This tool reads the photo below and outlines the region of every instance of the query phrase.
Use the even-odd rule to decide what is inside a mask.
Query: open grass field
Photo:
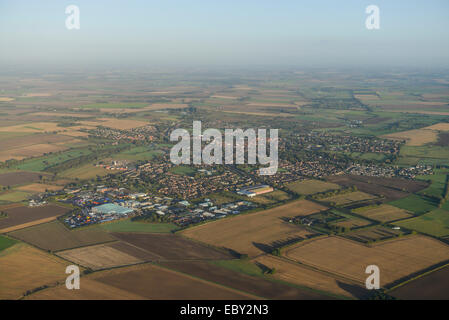
[[[175,166],[171,168],[168,170],[172,173],[179,175],[191,176],[195,174],[196,172],[196,170],[195,169],[188,166]]]
[[[437,208],[438,204],[433,200],[424,196],[421,196],[413,194],[405,198],[389,202],[389,204],[402,209],[412,212],[416,214],[422,214],[433,210]]]
[[[0,252],[0,263],[2,276],[0,278],[0,299],[17,299],[21,297],[28,291],[46,285],[53,285],[58,282],[63,282],[67,276],[64,270],[69,263],[33,247],[19,243],[8,248]]]
[[[424,276],[412,281],[389,292],[390,295],[402,300],[449,300],[449,293],[447,289],[449,286],[449,266],[441,269]]]
[[[229,259],[233,256],[223,251],[219,251],[211,247],[190,240],[180,236],[164,234],[126,233],[112,233],[113,236],[123,242],[139,248],[152,256],[152,260],[212,260]]]
[[[226,261],[204,262],[206,261],[172,262],[164,262],[162,265],[174,270],[229,287],[261,297],[269,299],[284,299],[288,300],[293,299],[297,300],[318,299],[330,299],[331,297],[323,293],[307,289],[303,289],[295,287],[282,283],[271,276],[263,276],[262,269],[258,267],[250,261],[234,260],[226,260]],[[237,266],[245,265],[245,269],[242,273],[242,268]],[[254,269],[247,273],[248,268]]]
[[[247,254],[253,256],[263,253],[279,243],[295,239],[299,240],[313,234],[302,227],[285,222],[283,218],[290,218],[298,216],[306,216],[326,209],[327,208],[318,204],[305,200],[291,202],[285,205],[262,211],[241,215],[212,222],[187,229],[180,233],[187,237],[213,245],[234,250],[242,254]]]
[[[86,164],[79,167],[73,168],[68,169],[58,174],[60,175],[58,176],[65,177],[72,179],[78,179],[82,180],[87,179],[93,179],[97,177],[98,176],[104,176],[110,173],[113,173],[113,171],[107,170],[101,167],[98,167],[92,164]]]
[[[30,296],[29,299],[90,299],[147,299],[156,300],[160,299],[175,300],[181,299],[184,300],[196,299],[207,300],[211,299],[240,300],[257,299],[258,297],[197,278],[178,272],[157,266],[145,264],[147,265],[142,265],[104,271],[83,277],[80,290],[67,290],[65,286],[61,286],[44,290]]]
[[[275,280],[276,279],[321,291],[348,298],[363,298],[366,294],[366,290],[358,284],[349,282],[346,280],[338,279],[327,274],[317,271],[294,262],[270,255],[264,255],[254,259],[254,262],[268,268],[277,270],[272,276]]]
[[[408,146],[406,145],[401,148],[398,161],[398,165],[411,165],[415,164],[434,165],[449,165],[449,148],[441,146],[432,145],[414,146]]]
[[[360,191],[356,191],[354,192],[337,195],[330,197],[322,199],[320,200],[329,203],[333,203],[338,206],[350,204],[354,202],[364,201],[366,200],[375,199],[376,197],[372,195]]]
[[[374,220],[381,222],[387,222],[402,219],[409,218],[413,216],[411,213],[403,209],[399,208],[386,204],[375,206],[369,206],[357,208],[352,210],[353,212],[357,214],[368,218]]]
[[[442,209],[437,209],[432,211],[421,216],[401,221],[394,223],[394,224],[408,229],[415,230],[427,234],[439,237],[444,237],[449,235],[449,211]]]
[[[347,278],[364,284],[366,277],[365,270],[368,265],[377,265],[381,271],[380,283],[382,287],[404,277],[427,268],[440,262],[449,259],[449,246],[431,238],[423,236],[411,236],[398,239],[382,242],[371,247],[366,246],[360,243],[338,237],[329,237],[313,240],[309,242],[295,245],[285,251],[285,257]]]
[[[449,174],[449,170],[445,169],[434,169],[434,174],[432,175],[428,175],[418,176],[417,179],[425,181],[430,181],[430,186],[420,191],[421,194],[426,195],[427,195],[439,198],[443,197],[445,188],[447,175]]]
[[[71,150],[63,151],[63,152],[42,157],[34,158],[25,161],[16,165],[15,168],[20,170],[29,171],[42,171],[51,166],[56,165],[65,161],[78,157],[91,154],[91,152],[87,149],[75,149]]]
[[[69,211],[68,208],[51,204],[43,206],[37,207],[16,206],[11,208],[1,209],[7,214],[7,218],[0,219],[0,233],[4,233],[9,232],[34,225],[50,221],[55,219],[59,216]]]
[[[17,241],[8,237],[7,237],[0,235],[0,251],[4,250],[12,246],[17,243]]]
[[[7,192],[0,193],[0,202],[20,202],[28,199],[31,194],[27,192],[19,191],[5,191]]]
[[[331,190],[339,189],[341,188],[338,184],[326,182],[318,180],[305,180],[303,181],[299,181],[288,184],[286,187],[290,190],[296,193],[304,195],[309,195],[314,194],[319,192],[323,192]]]
[[[115,239],[104,231],[93,228],[86,228],[75,230],[70,230],[58,221],[53,221],[51,222],[42,224],[11,232],[8,234],[12,237],[26,242],[43,249],[47,250],[56,251],[107,242]]]
[[[147,125],[148,125],[148,122],[136,120],[128,119],[103,118],[101,118],[97,125],[114,129],[123,130],[127,130],[140,127]],[[86,122],[87,125],[92,125],[95,123],[90,122]],[[82,121],[81,124],[82,124],[86,123]]]
[[[98,228],[110,232],[126,232],[149,233],[170,233],[176,230],[177,226],[173,224],[169,223],[152,223],[138,222],[134,222],[128,219],[126,220],[116,221],[108,223],[98,225]]]
[[[137,146],[139,147],[134,147],[128,150],[126,150],[113,156],[115,158],[113,159],[122,160],[150,160],[154,158],[155,156],[160,155],[164,152],[160,150],[155,150],[149,147],[143,146]]]

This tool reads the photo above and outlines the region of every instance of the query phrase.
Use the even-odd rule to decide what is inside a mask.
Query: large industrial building
[[[253,197],[257,195],[268,193],[274,191],[274,190],[271,186],[265,185],[258,185],[254,186],[242,189],[236,192],[240,195],[245,195],[249,197]]]
[[[92,208],[92,212],[95,216],[95,214],[108,215],[125,215],[129,214],[133,212],[133,209],[132,209],[115,204],[111,203],[108,203],[98,206]]]

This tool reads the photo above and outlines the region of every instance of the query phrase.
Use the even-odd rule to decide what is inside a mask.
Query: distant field
[[[45,174],[41,174],[33,172],[8,172],[6,173],[1,173],[0,176],[0,185],[5,186],[11,186],[28,183],[35,182],[39,181],[41,176],[43,177],[47,176]]]
[[[196,170],[190,167],[186,166],[175,166],[171,168],[170,169],[169,171],[175,174],[182,175],[191,176],[195,174],[196,172]]]
[[[25,292],[45,285],[52,285],[59,281],[63,281],[67,276],[65,273],[67,262],[35,248],[24,244],[17,244],[0,252],[0,262],[2,275],[8,275],[0,277],[0,299],[17,299],[23,296]]]
[[[437,139],[438,135],[437,131],[432,130],[428,130],[424,128],[423,129],[419,129],[400,132],[389,134],[381,137],[385,138],[407,140],[406,145],[411,146],[420,146],[424,145],[428,143],[435,142]]]
[[[89,245],[106,242],[115,240],[110,235],[103,231],[92,228],[85,228],[76,230],[70,230],[63,225],[58,221],[54,221],[42,224],[9,233],[9,235],[43,249],[48,250],[55,251]]]
[[[431,238],[420,236],[410,236],[401,239],[397,239],[380,243],[371,247],[366,246],[357,242],[337,237],[330,237],[317,239],[309,242],[296,245],[291,247],[285,251],[285,256],[296,261],[312,266],[316,268],[349,278],[364,284],[366,277],[365,270],[368,265],[377,265],[381,271],[381,287],[406,276],[424,269],[443,261],[449,259],[449,246]]]
[[[84,124],[92,126],[100,126],[121,130],[127,130],[140,127],[147,125],[148,125],[148,122],[136,120],[128,119],[103,118],[99,118],[99,122],[85,121],[81,121],[80,123],[84,125]]]
[[[37,171],[41,171],[45,170],[48,166],[56,165],[65,161],[85,155],[92,154],[87,148],[85,149],[77,149],[65,151],[59,153],[33,159],[25,160],[24,162],[17,165],[14,167],[20,170]]]
[[[114,171],[107,170],[101,167],[98,167],[92,164],[88,164],[75,168],[71,168],[60,173],[59,176],[68,178],[75,179],[77,178],[81,180],[86,179],[92,179],[97,177],[98,176],[104,176],[110,173],[113,173]]]
[[[314,194],[319,192],[323,192],[331,190],[339,189],[341,188],[339,185],[332,183],[322,181],[318,180],[305,180],[303,181],[299,181],[288,184],[286,187],[290,190],[299,194],[308,195]]]
[[[4,192],[0,194],[0,201],[13,202],[20,202],[25,200],[29,198],[30,194],[30,193],[25,192],[21,191],[12,191],[8,192]]]
[[[37,183],[31,183],[33,184],[29,184],[16,188],[16,190],[17,190],[34,193],[39,193],[46,192],[46,190],[53,191],[57,191],[63,189],[63,187],[61,186],[45,184]]]
[[[64,299],[62,300],[83,299],[93,300],[100,299],[156,299],[178,300],[199,299],[204,300],[209,299],[242,300],[253,299],[257,297],[242,292],[200,279],[178,272],[152,265],[141,265],[105,271],[93,274],[83,278],[83,289],[79,290],[67,290],[64,285],[54,288],[41,291],[29,297],[31,299]]]
[[[126,150],[113,156],[114,159],[121,160],[149,160],[153,159],[156,155],[159,155],[163,153],[161,150],[155,150],[145,146],[137,146],[139,147],[134,147],[129,150]]]
[[[335,205],[344,205],[349,204],[355,202],[373,199],[377,198],[376,197],[372,195],[363,192],[357,191],[355,192],[347,193],[334,196],[322,199],[320,200],[322,201],[330,203],[335,203]]]
[[[425,164],[426,165],[449,165],[449,148],[433,145],[425,145],[423,146],[406,146],[402,147],[399,156],[398,164],[403,165]]]
[[[413,194],[405,198],[389,202],[389,204],[402,209],[412,212],[416,214],[420,214],[431,211],[437,208],[438,204],[430,199],[423,196],[420,196]]]
[[[446,178],[449,173],[449,170],[441,169],[434,169],[434,174],[432,175],[428,175],[418,176],[417,179],[422,180],[430,180],[431,184],[428,188],[424,189],[420,192],[421,194],[428,195],[440,198],[442,197],[445,189],[446,182]]]
[[[387,204],[383,204],[378,206],[373,206],[361,207],[353,210],[353,212],[363,216],[377,221],[384,222],[392,221],[407,218],[414,216],[404,209],[398,208]]]
[[[431,235],[439,237],[449,236],[449,211],[441,209],[437,209],[425,214],[418,217],[405,220],[394,223],[396,225],[409,229],[414,230]]]
[[[288,223],[283,221],[282,218],[290,218],[298,216],[304,216],[327,209],[325,207],[306,200],[300,200],[291,202],[287,204],[270,209],[253,213],[245,214],[219,220],[187,229],[180,233],[184,236],[213,245],[231,249],[243,254],[247,254],[251,256],[255,256],[268,250],[278,243],[288,241],[302,239],[313,234],[302,227]]]
[[[41,223],[47,222],[53,220],[58,216],[62,215],[70,210],[65,207],[58,206],[51,204],[45,206],[35,207],[17,206],[10,208],[2,209],[2,211],[6,212],[8,216],[6,218],[0,219],[0,232],[3,233],[9,232]]]

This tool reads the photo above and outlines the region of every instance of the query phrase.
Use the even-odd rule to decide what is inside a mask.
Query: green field
[[[196,172],[196,170],[190,167],[186,166],[175,166],[171,168],[170,169],[169,171],[175,174],[182,175],[193,176]]]
[[[433,210],[437,208],[438,204],[434,202],[430,199],[423,196],[420,196],[413,194],[405,198],[389,202],[389,204],[415,213],[416,214],[422,214]]]
[[[396,225],[431,235],[440,237],[449,236],[449,211],[441,209],[437,209],[425,214],[418,217],[409,219],[394,223]]]
[[[82,156],[92,154],[88,149],[78,149],[76,150],[70,150],[63,152],[42,157],[27,160],[22,163],[17,164],[14,168],[21,170],[38,172],[42,171],[51,166],[56,165],[65,161],[73,159]]]
[[[319,180],[304,180],[302,181],[298,181],[291,183],[286,186],[289,190],[299,194],[308,195],[314,194],[320,192],[324,192],[326,191],[339,189],[341,188],[339,185],[332,183]]]
[[[14,191],[10,192],[4,193],[0,195],[0,201],[13,202],[20,202],[26,200],[30,195],[30,194],[25,192],[19,191]]]
[[[432,145],[426,145],[422,146],[402,146],[399,156],[398,165],[411,165],[415,164],[430,165],[449,165],[449,148]]]
[[[177,229],[175,225],[168,223],[152,223],[138,222],[134,222],[128,219],[127,220],[123,220],[115,222],[112,222],[95,226],[96,227],[112,232],[132,232],[153,233],[169,233]]]
[[[418,176],[417,179],[426,181],[429,180],[431,181],[431,185],[427,188],[421,191],[420,193],[422,194],[440,198],[444,195],[444,193],[446,182],[446,178],[449,172],[449,170],[435,169],[434,171],[435,175],[430,175]]]
[[[1,251],[10,247],[17,243],[17,241],[0,235],[0,251]]]
[[[145,146],[140,146],[138,147],[134,147],[130,149],[117,154],[113,156],[114,159],[121,160],[149,160],[153,159],[156,155],[159,155],[163,153],[161,150],[155,150]]]
[[[118,109],[122,108],[131,109],[135,109],[142,108],[148,106],[148,104],[146,103],[97,103],[93,104],[89,104],[81,106],[79,107],[81,108],[92,109],[111,108],[118,108]]]
[[[209,263],[216,265],[217,265],[221,267],[229,269],[236,272],[247,274],[253,276],[263,276],[263,274],[262,269],[257,266],[249,261],[243,260],[220,260],[216,261],[213,261]]]

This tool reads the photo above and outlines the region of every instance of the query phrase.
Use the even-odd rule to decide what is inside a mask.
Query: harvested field
[[[34,193],[40,193],[48,191],[46,190],[53,191],[57,191],[63,189],[63,186],[51,185],[47,184],[33,183],[31,184],[26,185],[19,187],[15,189],[19,190]]]
[[[264,255],[254,259],[254,261],[266,267],[271,269],[275,268],[276,272],[273,276],[274,278],[301,286],[309,287],[313,289],[331,293],[335,295],[353,298],[363,298],[367,293],[365,289],[357,284],[348,282],[347,280],[339,280],[326,274],[284,259],[270,255]]]
[[[423,236],[412,236],[379,243],[371,247],[366,246],[360,243],[334,236],[313,240],[306,243],[301,243],[294,246],[285,251],[285,256],[296,261],[357,281],[363,284],[366,278],[365,270],[368,265],[377,265],[381,271],[380,281],[382,286],[386,285],[411,274],[420,271],[445,260],[449,259],[449,246],[431,238]]]
[[[112,233],[113,236],[123,241],[141,249],[153,256],[152,260],[214,260],[227,259],[231,258],[231,255],[225,253],[204,245],[192,241],[176,235],[163,234],[125,233]]]
[[[68,249],[112,241],[115,239],[106,232],[99,229],[88,228],[76,230],[68,230],[63,224],[58,221],[51,221],[53,222],[38,225],[9,233],[10,236],[26,242],[43,249],[47,250],[56,251]]]
[[[57,122],[32,122],[32,123],[17,125],[4,127],[0,127],[0,132],[16,132],[37,133],[51,133],[55,131],[61,131],[62,129],[61,127],[57,126]]]
[[[59,281],[64,281],[67,276],[65,273],[65,269],[68,264],[67,262],[35,248],[24,244],[17,244],[4,250],[0,254],[1,277],[0,278],[0,299],[19,299],[26,291],[35,289],[44,285],[53,285]]]
[[[7,173],[0,174],[0,185],[5,186],[11,186],[28,183],[40,181],[40,176],[47,176],[44,174],[32,172],[9,172]]]
[[[411,300],[449,300],[449,267],[445,267],[408,283],[388,293],[398,299]]]
[[[104,119],[98,119],[102,121],[100,124],[102,126],[112,128],[112,129],[127,130],[144,126],[149,124],[148,122],[136,120],[124,119],[102,118]]]
[[[356,202],[374,199],[377,198],[374,196],[363,192],[357,191],[356,192],[346,193],[322,199],[319,200],[330,203],[335,203],[335,205],[344,205]]]
[[[38,144],[55,144],[67,142],[74,139],[70,137],[58,134],[27,134],[25,135],[21,135],[16,137],[12,137],[7,139],[2,139],[0,142],[0,149],[3,153],[8,150],[13,149],[19,149],[23,147],[27,147]]]
[[[65,259],[73,262],[84,267],[89,268],[93,270],[97,270],[120,266],[122,266],[144,262],[144,260],[124,252],[118,248],[114,248],[111,244],[100,244],[91,246],[57,252],[57,255]]]
[[[353,212],[368,218],[374,220],[382,222],[386,222],[393,221],[401,219],[409,218],[413,216],[411,213],[403,209],[398,208],[387,204],[383,204],[378,206],[370,206],[358,208],[353,210]]]
[[[299,194],[308,195],[314,194],[319,192],[323,192],[331,190],[340,189],[341,187],[337,184],[322,181],[318,180],[306,180],[302,181],[298,181],[287,185],[286,187],[290,190]]]
[[[369,228],[359,229],[349,233],[344,233],[343,237],[366,244],[382,240],[390,239],[402,234],[401,230],[394,230],[390,228],[382,227],[376,227],[378,226]]]
[[[181,232],[184,236],[213,245],[222,247],[234,250],[242,254],[246,254],[253,256],[263,253],[282,243],[293,240],[300,240],[314,234],[302,227],[285,222],[282,218],[289,218],[309,215],[326,209],[326,207],[317,204],[306,200],[299,201],[294,201],[285,205],[266,210],[219,220],[187,229]]]
[[[57,217],[64,214],[70,210],[68,208],[62,207],[55,205],[52,204],[38,207],[30,207],[20,206],[6,209],[2,210],[7,214],[7,217],[0,220],[0,233],[4,233],[9,232],[34,225],[41,223],[47,222],[53,220]]]
[[[164,262],[162,265],[171,269],[203,279],[255,295],[259,297],[270,299],[280,299],[284,300],[291,299],[296,300],[319,299],[329,299],[329,296],[308,290],[304,290],[286,285],[281,283],[271,281],[257,276],[253,276],[227,269],[204,261],[192,261],[188,262]]]
[[[429,183],[422,181],[415,181],[398,178],[369,177],[365,176],[349,175],[342,175],[340,176],[331,176],[327,178],[330,181],[346,187],[356,186],[361,191],[371,194],[384,197],[386,201],[390,201],[400,199],[406,197],[411,193],[417,192],[429,186]]]
[[[422,129],[432,130],[441,131],[449,131],[449,123],[445,123],[447,122],[443,123],[439,123]]]
[[[33,145],[27,146],[8,150],[0,152],[0,161],[4,161],[12,159],[19,160],[25,159],[31,157],[35,157],[43,155],[47,153],[59,152],[67,149],[64,145],[46,144],[35,144]]]
[[[255,299],[257,297],[212,283],[154,265],[141,265],[105,271],[83,277],[80,290],[68,290],[63,286],[56,287],[41,291],[28,298],[32,299],[121,299],[184,300],[208,299],[239,300]],[[87,282],[86,287],[82,285]]]
[[[435,142],[437,139],[437,132],[433,130],[419,129],[415,129],[417,130],[412,130],[388,134],[381,137],[390,139],[399,140],[407,140],[406,145],[411,146],[420,146],[424,145],[428,143]]]

